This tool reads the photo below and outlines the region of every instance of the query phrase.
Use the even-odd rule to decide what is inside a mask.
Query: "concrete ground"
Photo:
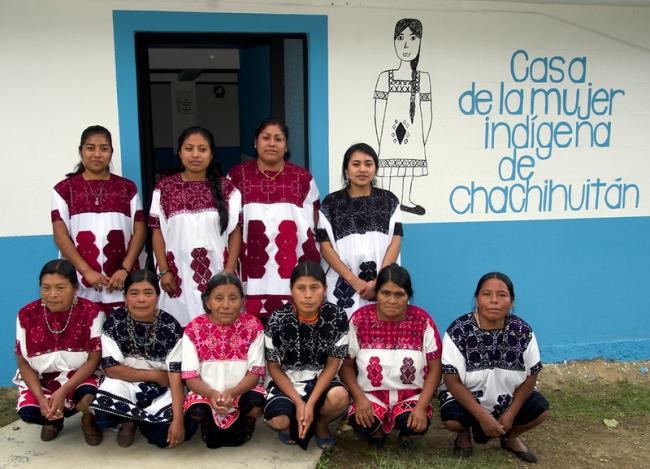
[[[143,436],[138,433],[134,444],[127,448],[117,447],[116,433],[111,431],[104,432],[104,441],[97,447],[86,446],[80,427],[80,415],[66,419],[64,429],[54,441],[46,442],[40,441],[40,426],[24,424],[21,420],[0,428],[0,469],[31,467],[52,469],[63,468],[96,469],[113,468],[128,469],[132,468],[143,469],[175,468],[179,467],[220,469],[257,468],[314,469],[321,455],[321,451],[312,440],[307,451],[282,444],[274,433],[260,419],[252,439],[241,447],[233,448],[207,449],[198,434],[182,445],[173,449],[160,449],[147,443]]]

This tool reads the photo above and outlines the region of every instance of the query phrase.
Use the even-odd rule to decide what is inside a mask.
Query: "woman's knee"
[[[280,415],[267,420],[267,425],[275,430],[285,430],[289,427],[290,423],[289,417],[284,415]]]
[[[455,432],[466,430],[466,426],[465,428],[459,421],[455,420],[445,420],[447,421],[443,421],[443,425],[447,430]]]
[[[326,396],[325,401],[323,405],[322,411],[326,412],[337,411],[342,411],[348,407],[349,401],[349,395],[347,390],[342,386],[337,386],[329,391]]]

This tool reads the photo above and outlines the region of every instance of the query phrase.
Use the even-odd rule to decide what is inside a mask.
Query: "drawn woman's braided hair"
[[[399,20],[396,24],[394,34],[394,40],[408,27],[414,35],[421,39],[422,35],[422,23],[417,19],[409,18],[405,18]],[[411,70],[411,89],[409,115],[412,124],[414,120],[415,110],[416,81],[417,77],[417,69],[420,53],[419,49],[416,57],[410,62]]]

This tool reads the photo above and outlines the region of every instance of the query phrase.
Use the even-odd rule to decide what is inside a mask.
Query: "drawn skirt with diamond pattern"
[[[388,75],[388,92],[375,92],[374,98],[387,100],[378,155],[379,159],[379,167],[377,173],[378,177],[411,176],[428,176],[428,171],[421,115],[421,101],[430,100],[430,93],[420,94],[420,71],[415,81],[395,79],[391,69]],[[409,114],[412,87],[415,87],[415,113],[412,121]]]

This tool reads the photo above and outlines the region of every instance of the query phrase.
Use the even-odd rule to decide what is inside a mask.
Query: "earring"
[[[347,170],[344,174],[344,182],[347,186],[349,183],[349,176]]]

